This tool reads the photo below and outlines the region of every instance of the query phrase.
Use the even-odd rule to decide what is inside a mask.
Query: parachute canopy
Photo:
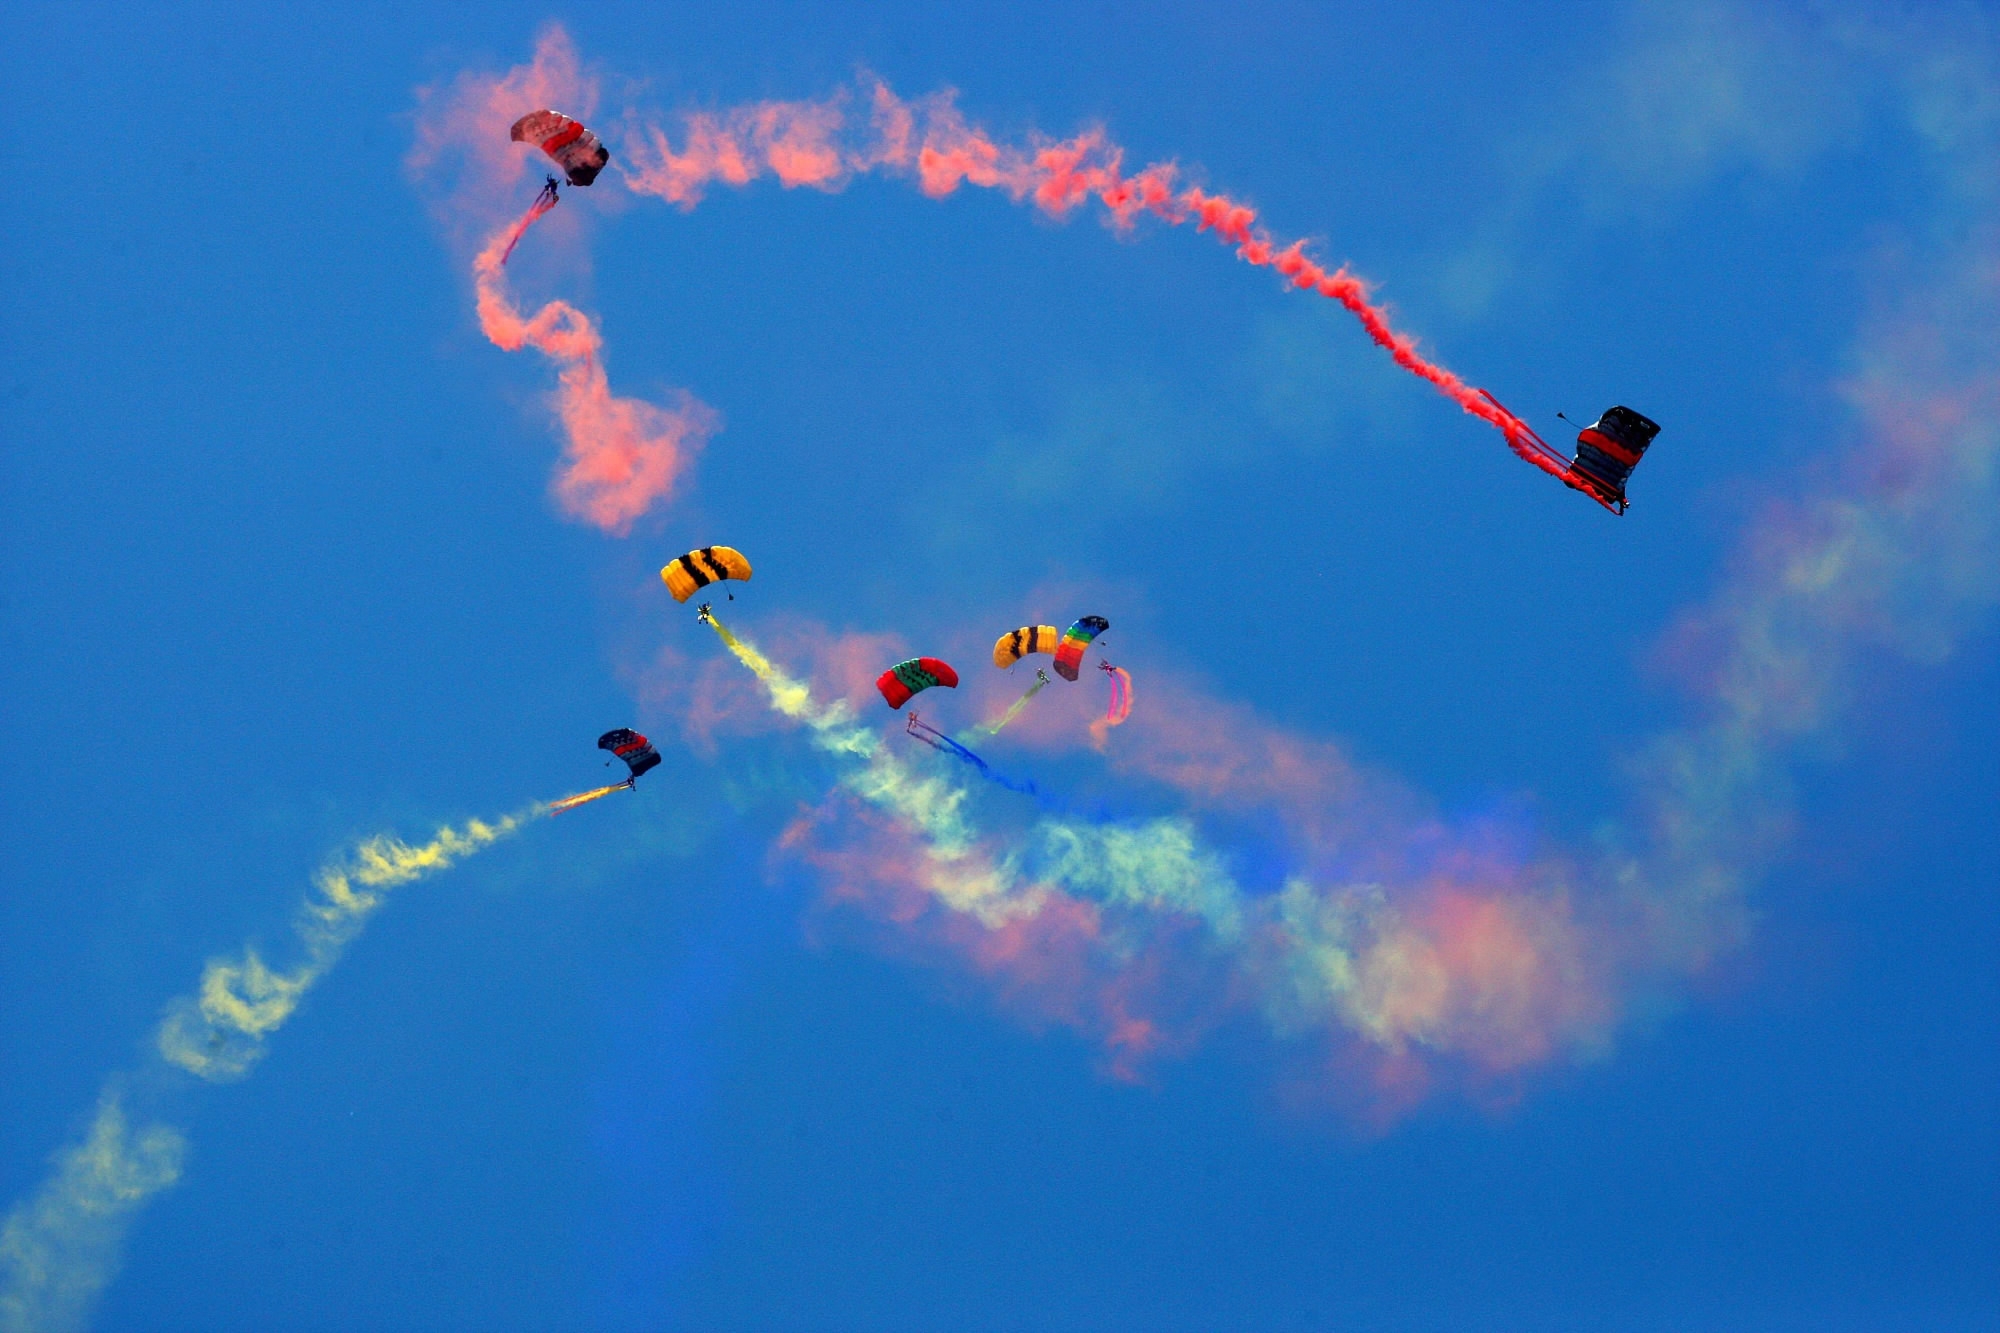
[[[882,674],[875,684],[890,707],[898,710],[916,694],[934,686],[957,687],[959,683],[958,675],[948,663],[932,657],[918,657],[898,664]]]
[[[1103,617],[1093,615],[1080,618],[1065,632],[1060,643],[1056,648],[1054,666],[1057,673],[1073,683],[1078,680],[1080,666],[1086,649],[1095,638],[1109,629],[1109,621]]]
[[[632,780],[662,763],[661,757],[646,737],[629,728],[618,728],[605,733],[597,742],[598,748],[609,751],[628,765]]]
[[[671,561],[660,570],[661,577],[677,602],[685,603],[696,591],[714,582],[727,579],[746,581],[752,579],[752,565],[741,553],[727,546],[710,546],[691,551]]]
[[[563,169],[569,184],[576,186],[589,186],[608,162],[610,154],[599,139],[578,121],[554,111],[543,109],[528,113],[515,122],[510,131],[511,140],[537,145]]]
[[[1578,434],[1577,452],[1565,480],[1616,513],[1624,513],[1628,504],[1624,489],[1627,480],[1661,427],[1629,407],[1614,406]]]
[[[1061,633],[1052,625],[1031,625],[1021,627],[1001,636],[994,645],[993,658],[995,667],[1003,669],[1011,667],[1026,655],[1038,653],[1054,653]]]

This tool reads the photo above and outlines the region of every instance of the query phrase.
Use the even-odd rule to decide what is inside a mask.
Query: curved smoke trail
[[[1123,149],[1097,128],[1064,139],[1006,143],[965,121],[949,91],[907,101],[877,80],[820,101],[772,101],[684,116],[677,144],[660,125],[637,118],[596,189],[620,180],[628,190],[691,210],[712,185],[742,187],[767,176],[786,186],[838,190],[859,174],[880,173],[912,180],[926,197],[943,198],[966,186],[994,190],[1060,220],[1093,203],[1114,232],[1130,235],[1143,218],[1212,234],[1244,261],[1344,307],[1394,362],[1500,432],[1516,454],[1560,479],[1568,463],[1495,398],[1420,353],[1417,338],[1396,329],[1364,280],[1344,266],[1331,270],[1307,254],[1305,240],[1280,241],[1267,230],[1253,206],[1188,181],[1174,161],[1155,162],[1127,174]],[[618,535],[673,493],[692,456],[720,426],[716,412],[685,393],[665,407],[612,395],[600,363],[603,341],[595,323],[567,302],[555,301],[524,318],[506,297],[501,274],[514,246],[539,212],[493,234],[474,262],[479,319],[486,336],[507,351],[533,346],[558,363],[556,403],[566,451],[554,488],[564,512]],[[496,226],[499,204],[537,169],[526,148],[506,142],[505,128],[524,106],[594,106],[598,83],[585,75],[568,35],[554,26],[540,36],[532,62],[498,76],[465,73],[444,93],[425,90],[410,166],[437,196],[440,214],[453,231]],[[448,158],[462,165],[454,178],[445,170]],[[857,99],[868,107],[865,115],[850,114]]]
[[[476,307],[481,329],[495,345],[509,352],[532,346],[558,365],[558,387],[553,399],[565,439],[564,462],[555,481],[555,494],[565,511],[620,536],[659,501],[667,498],[703,443],[720,426],[719,414],[685,393],[667,407],[612,394],[601,360],[603,340],[594,320],[568,302],[554,299],[526,317],[512,304],[505,282],[505,263],[526,231],[554,205],[552,197],[538,201],[516,223],[494,234],[474,260]]]
[[[161,1064],[109,1079],[84,1137],[56,1154],[54,1170],[33,1195],[17,1203],[0,1225],[0,1333],[54,1333],[83,1327],[98,1295],[117,1272],[125,1231],[147,1201],[179,1180],[187,1144],[182,1131],[154,1120],[134,1131],[126,1107],[142,1090],[157,1094],[176,1071],[213,1083],[242,1079],[264,1054],[268,1041],[340,959],[394,889],[440,873],[521,830],[528,823],[622,789],[620,785],[533,806],[499,819],[441,828],[427,843],[409,844],[387,833],[366,838],[314,874],[312,888],[292,926],[298,960],[286,968],[273,968],[255,947],[207,963],[194,993],[170,1001],[152,1044]]]
[[[911,178],[926,196],[943,199],[964,186],[994,190],[1058,220],[1093,202],[1114,231],[1129,235],[1142,217],[1211,233],[1246,263],[1275,272],[1296,287],[1342,305],[1400,368],[1424,380],[1467,413],[1498,429],[1516,455],[1554,476],[1563,477],[1568,463],[1496,399],[1420,353],[1417,339],[1394,328],[1385,307],[1371,300],[1367,282],[1344,266],[1330,270],[1307,254],[1305,240],[1279,241],[1263,226],[1257,210],[1238,199],[1187,182],[1175,161],[1153,162],[1127,175],[1124,149],[1097,128],[1057,141],[1036,134],[1026,143],[1007,143],[966,122],[949,90],[907,102],[876,80],[861,91],[870,111],[864,119],[850,118],[847,94],[818,101],[767,101],[719,112],[685,114],[679,149],[659,125],[645,124],[623,144],[623,180],[628,188],[692,210],[712,183],[741,187],[769,174],[785,186],[837,190],[857,175],[877,172]]]

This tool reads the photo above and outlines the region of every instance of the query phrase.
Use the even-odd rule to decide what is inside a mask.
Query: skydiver
[[[712,604],[705,602],[698,605],[698,622],[713,624]]]
[[[537,199],[546,198],[552,203],[559,202],[559,193],[557,177],[550,175],[545,177],[545,184]]]

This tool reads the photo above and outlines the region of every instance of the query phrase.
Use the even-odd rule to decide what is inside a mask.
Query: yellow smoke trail
[[[939,937],[986,969],[1010,969],[1010,987],[1048,987],[1051,1013],[1074,1016],[1079,1005],[1096,1005],[1107,1044],[1143,1050],[1157,1035],[1150,1019],[1131,1008],[1148,985],[1170,1007],[1188,1003],[1190,988],[1219,983],[1222,1004],[1251,1001],[1280,1038],[1340,1028],[1392,1059],[1420,1048],[1505,1071],[1544,1060],[1556,1049],[1596,1049],[1613,1012],[1585,956],[1591,939],[1571,918],[1561,891],[1502,894],[1481,883],[1451,884],[1414,868],[1392,872],[1392,882],[1289,876],[1282,894],[1257,895],[1237,880],[1225,855],[1186,816],[1117,821],[1068,815],[1043,817],[1023,835],[984,839],[961,810],[968,791],[936,779],[918,779],[873,735],[843,724],[847,705],[816,706],[807,687],[718,625],[733,653],[765,683],[776,711],[814,727],[822,747],[861,756],[865,765],[843,772],[839,785],[884,812],[909,839],[861,837],[819,863],[885,894],[893,920],[898,890],[914,888],[987,932],[975,941],[943,921]],[[1188,942],[1190,966],[1220,965],[1227,977],[1182,983],[1149,975],[1170,938]],[[1065,969],[1080,953],[1093,975]]]
[[[288,1020],[305,994],[329,971],[392,889],[448,868],[553,810],[551,805],[541,804],[493,822],[469,820],[462,829],[443,828],[427,843],[413,847],[390,835],[375,835],[358,844],[350,856],[321,868],[313,877],[313,889],[294,925],[305,958],[290,971],[275,971],[250,947],[236,960],[211,960],[204,970],[197,995],[174,1000],[156,1035],[157,1050],[167,1062],[212,1082],[242,1077],[262,1054],[266,1037]]]
[[[0,1291],[0,1333],[43,1333],[82,1328],[97,1294],[115,1274],[119,1264],[119,1244],[128,1221],[149,1198],[179,1180],[186,1142],[178,1131],[156,1123],[132,1134],[116,1089],[107,1089],[101,1098],[85,1139],[59,1153],[53,1174],[32,1197],[15,1206],[0,1229],[0,1269],[7,1277]]]
[[[927,887],[941,902],[992,927],[1036,912],[1047,894],[1037,886],[1024,886],[1016,875],[994,867],[962,813],[967,791],[941,778],[916,776],[883,742],[879,734],[858,723],[845,699],[821,706],[812,699],[810,687],[788,674],[709,614],[708,622],[732,653],[764,683],[774,710],[809,726],[815,746],[831,754],[861,760],[861,766],[845,773],[839,782],[858,797],[898,818],[923,836]]]
[[[251,947],[235,958],[210,960],[195,993],[172,1000],[155,1036],[154,1049],[167,1064],[214,1083],[242,1077],[263,1053],[266,1039],[287,1021],[307,993],[329,971],[393,889],[440,872],[522,829],[528,822],[601,796],[622,785],[534,806],[494,821],[470,820],[460,828],[444,827],[427,842],[414,846],[388,834],[371,836],[318,871],[293,928],[304,958],[289,970],[275,970]],[[114,1076],[101,1096],[88,1134],[56,1155],[55,1169],[34,1194],[16,1205],[0,1226],[0,1333],[39,1333],[82,1328],[97,1295],[116,1274],[123,1233],[147,1199],[177,1182],[187,1143],[180,1131],[159,1123],[130,1131],[120,1093],[124,1080]]]
[[[1050,679],[1045,671],[1037,670],[1037,679],[1004,713],[1000,718],[989,724],[981,724],[969,729],[968,737],[989,737],[997,734],[1017,718],[1031,700],[1044,688],[1050,684]]]

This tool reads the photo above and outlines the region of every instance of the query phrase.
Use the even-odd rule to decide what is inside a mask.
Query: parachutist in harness
[[[537,198],[537,204],[545,200],[552,206],[559,201],[558,180],[553,176],[546,176],[545,184]]]
[[[704,602],[698,605],[698,622],[714,625],[712,604]]]

